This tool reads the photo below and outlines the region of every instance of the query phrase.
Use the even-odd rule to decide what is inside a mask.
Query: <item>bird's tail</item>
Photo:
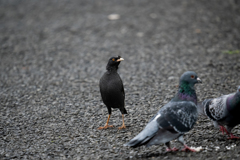
[[[141,131],[138,135],[128,142],[129,143],[124,144],[124,146],[129,146],[135,148],[145,144],[149,142],[157,133],[159,129],[158,123],[156,121],[152,121],[149,123],[148,124],[143,131]]]
[[[205,100],[197,104],[197,110],[199,115],[205,115],[205,110],[204,112],[206,105],[209,105],[207,104],[211,102],[211,99],[205,99]]]
[[[122,112],[120,113],[124,114],[128,114],[125,108],[123,108],[119,110]]]

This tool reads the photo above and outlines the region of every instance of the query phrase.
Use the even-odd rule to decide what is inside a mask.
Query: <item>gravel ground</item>
[[[208,98],[216,97],[236,91],[237,87],[240,83],[240,35],[240,2],[236,0],[201,0],[197,1],[181,0],[107,0],[91,1],[87,0],[57,1],[32,1],[0,0],[0,159],[141,159],[238,159],[240,155],[240,140],[229,140],[213,127],[210,121],[200,117],[193,130],[185,135],[185,140],[189,146],[199,147],[203,146],[203,150],[197,153],[182,152],[166,153],[164,145],[132,149],[122,146],[140,132],[155,113],[172,98],[176,92],[179,78],[182,73],[188,70],[194,70],[204,82],[196,86],[199,101]],[[96,128],[104,125],[108,116],[107,109],[100,98],[99,85],[99,79],[103,75],[109,57],[119,55],[125,59],[120,66],[119,73],[124,83],[126,96],[126,108],[129,114],[125,118],[127,129],[119,131],[117,129],[122,123],[120,110],[114,109],[110,122],[115,128],[100,131]],[[120,15],[119,19],[113,20],[108,19],[108,15],[116,13]],[[240,137],[240,130],[237,126],[232,132]],[[181,147],[178,142],[173,142],[174,146]]]

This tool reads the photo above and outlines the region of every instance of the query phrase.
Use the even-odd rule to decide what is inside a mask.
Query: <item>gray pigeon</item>
[[[240,124],[240,120],[239,116],[240,110],[240,86],[239,86],[236,93],[233,93],[228,95],[224,95],[220,97],[212,99],[207,99],[202,102],[203,103],[198,104],[198,111],[200,115],[204,115],[208,117],[209,119],[213,121],[213,123],[216,128],[220,128],[220,131],[224,134],[225,131],[228,136],[231,136],[227,139],[239,139],[239,137],[234,136],[231,132],[231,131],[236,125]],[[226,128],[224,126],[225,124]]]
[[[195,150],[187,146],[184,141],[183,136],[184,134],[192,129],[198,117],[197,108],[197,96],[194,87],[195,84],[201,82],[196,73],[192,71],[187,71],[181,76],[179,84],[179,88],[177,93],[171,101],[161,108],[158,112],[150,121],[146,126],[144,130],[139,133],[139,134],[123,146],[129,146],[135,148],[144,145],[147,147],[153,145],[158,145],[164,143],[167,147],[167,151],[177,151],[178,149],[170,147],[170,141],[178,138],[178,141],[183,144],[185,148],[181,151],[187,151],[187,150],[195,152]]]

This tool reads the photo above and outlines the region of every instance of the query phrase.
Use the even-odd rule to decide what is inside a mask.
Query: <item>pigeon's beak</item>
[[[201,79],[199,78],[197,78],[198,83],[202,83]]]
[[[118,62],[123,61],[125,59],[121,58],[116,61]]]

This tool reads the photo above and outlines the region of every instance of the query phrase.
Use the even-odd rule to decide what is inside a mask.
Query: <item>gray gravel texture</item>
[[[200,117],[193,130],[184,136],[188,146],[201,147],[205,149],[197,153],[182,152],[166,153],[164,145],[132,149],[122,146],[140,132],[155,113],[172,98],[176,92],[179,78],[182,73],[188,70],[196,71],[203,83],[196,86],[197,94],[199,100],[216,97],[236,91],[237,87],[240,83],[240,53],[230,54],[224,52],[240,50],[240,5],[238,0],[201,0],[197,1],[181,0],[99,0],[95,1],[83,0],[64,1],[66,0],[50,1],[0,0],[0,159],[141,159],[240,159],[240,140],[227,140],[227,136],[215,129],[209,120]],[[104,125],[108,116],[107,109],[101,100],[99,89],[99,79],[103,75],[109,57],[119,55],[125,59],[120,66],[119,73],[124,83],[126,96],[126,108],[129,114],[125,118],[127,129],[119,131],[117,129],[122,123],[120,110],[114,109],[109,123],[116,127],[101,131],[96,128]],[[114,13],[121,16],[116,20],[109,20],[107,16]],[[232,131],[235,135],[240,136],[240,130],[238,126]],[[172,146],[183,147],[177,142],[173,141]]]

